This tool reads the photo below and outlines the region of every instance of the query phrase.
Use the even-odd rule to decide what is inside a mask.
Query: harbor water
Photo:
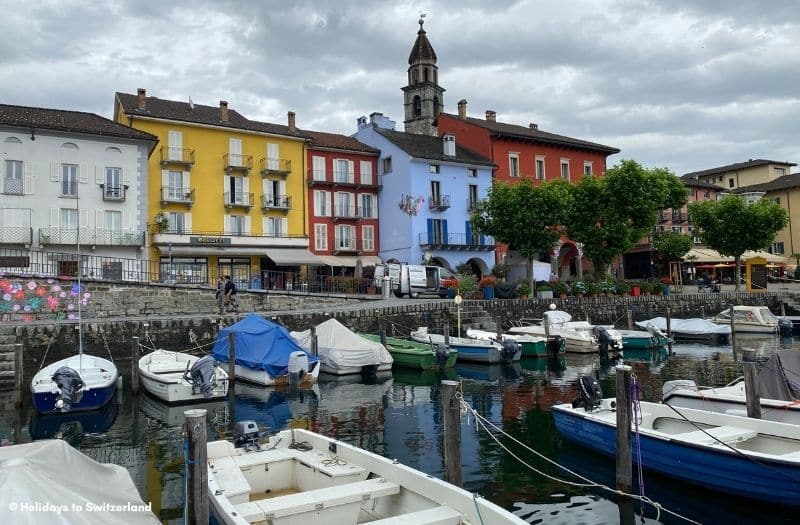
[[[437,477],[444,477],[439,381],[443,379],[460,379],[464,399],[481,414],[513,437],[561,465],[606,486],[614,486],[614,460],[595,454],[559,437],[549,409],[554,404],[572,401],[578,394],[574,381],[583,374],[597,374],[605,397],[614,395],[614,365],[622,361],[592,355],[568,354],[562,360],[530,359],[510,367],[461,364],[444,375],[401,368],[367,381],[359,377],[337,380],[325,375],[312,389],[290,392],[236,384],[236,402],[220,401],[199,405],[208,410],[209,439],[227,438],[236,420],[252,419],[268,429],[306,428],[376,452]],[[130,396],[129,363],[121,362],[118,367],[126,382],[115,401],[99,414],[70,414],[46,417],[34,417],[27,395],[21,412],[0,414],[0,434],[11,426],[15,418],[23,420],[21,441],[50,438],[63,438],[97,461],[114,463],[127,467],[145,500],[164,523],[182,523],[184,474],[181,428],[185,406],[169,406],[143,392],[137,397]],[[518,459],[502,449],[488,433],[477,428],[473,417],[462,419],[463,486],[512,511],[530,523],[565,524],[620,523],[621,504],[607,491],[562,483],[580,480],[503,437],[501,441]],[[664,380],[692,379],[701,385],[724,385],[742,374],[740,358],[729,346],[677,345],[672,356],[665,351],[626,351],[625,359],[643,388],[643,400],[659,401]],[[766,515],[771,523],[797,523],[796,511],[721,494],[644,471],[644,493],[665,508],[702,523],[764,523]],[[754,348],[762,360],[778,349],[800,348],[800,340],[750,336],[737,338],[740,348]],[[638,520],[650,523],[687,523],[679,518],[635,502],[632,506]]]

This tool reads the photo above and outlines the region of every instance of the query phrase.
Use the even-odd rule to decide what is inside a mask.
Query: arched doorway
[[[480,279],[483,276],[487,275],[489,272],[489,268],[486,262],[479,258],[474,257],[469,259],[466,263],[472,268],[472,273]]]

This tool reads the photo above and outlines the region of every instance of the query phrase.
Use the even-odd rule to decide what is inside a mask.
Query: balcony
[[[179,187],[161,186],[161,205],[164,206],[168,204],[181,204],[186,205],[188,209],[193,205],[195,200],[194,193],[194,189],[183,187]]]
[[[33,236],[31,227],[21,226],[0,226],[0,244],[27,245],[29,246],[32,242]]]
[[[687,214],[679,211],[677,212],[672,212],[671,217],[672,222],[686,222],[687,220]]]
[[[253,159],[252,155],[232,154],[225,154],[223,157],[225,170],[227,173],[238,172],[248,173],[252,169],[253,163]]]
[[[292,196],[274,195],[262,195],[262,210],[266,211],[275,210],[288,212],[292,207]]]
[[[352,254],[356,254],[361,252],[361,243],[357,242],[354,238],[349,237],[345,238],[336,238],[333,250],[333,255]]]
[[[265,177],[267,176],[274,175],[285,177],[291,173],[291,161],[286,159],[264,158],[260,158],[260,174]]]
[[[332,216],[334,220],[354,220],[360,218],[357,208],[354,206],[345,206],[335,205]]]
[[[79,243],[92,249],[96,246],[144,246],[145,233],[126,230],[91,229],[87,228],[77,229],[57,228],[39,228],[39,245],[75,245]]]
[[[477,212],[479,207],[479,201],[476,199],[469,198],[467,201],[467,209],[469,213]]]
[[[110,186],[103,184],[99,184],[102,191],[102,197],[103,201],[116,202],[124,202],[126,198],[127,185],[117,186]]]
[[[469,234],[463,233],[449,233],[445,235],[441,233],[434,233],[430,235],[426,233],[422,233],[419,238],[420,246],[427,249],[439,249],[469,251],[491,251],[495,249],[495,240],[490,236],[481,235],[473,233]]]
[[[253,193],[235,192],[226,192],[223,194],[224,204],[225,208],[243,208],[248,209],[252,208],[254,199],[253,197]]]
[[[193,149],[162,146],[160,149],[160,163],[162,168],[165,168],[171,165],[176,166],[181,166],[190,169],[195,162],[195,150]]]
[[[24,195],[24,182],[22,179],[18,179],[10,177],[6,177],[4,180],[3,189],[3,193],[9,195]]]
[[[450,207],[450,195],[430,195],[428,202],[430,210],[440,211],[444,211]]]
[[[356,177],[355,173],[331,172],[316,172],[310,168],[308,172],[307,183],[310,186],[331,186],[335,188],[350,188],[358,190],[363,189],[376,191],[380,191],[382,186],[374,182],[376,179],[374,173],[372,177],[373,182],[367,183],[362,183],[360,176]]]

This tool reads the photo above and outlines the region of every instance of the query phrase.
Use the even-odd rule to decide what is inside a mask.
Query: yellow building
[[[150,259],[159,261],[159,273],[163,281],[210,283],[220,274],[232,276],[240,288],[263,288],[265,283],[274,282],[273,273],[297,272],[304,266],[320,264],[319,259],[308,251],[308,231],[305,194],[305,150],[308,137],[295,126],[294,113],[289,112],[287,126],[248,120],[221,100],[219,107],[156,98],[139,89],[137,94],[116,93],[114,118],[118,122],[157,136],[160,144],[150,158],[146,202],[150,242]]]
[[[796,164],[787,162],[763,159],[751,159],[747,161],[689,173],[682,177],[691,178],[729,190],[756,184],[766,183],[788,174]]]
[[[735,194],[760,194],[779,205],[786,210],[789,218],[788,225],[776,234],[771,245],[770,252],[777,255],[791,256],[800,252],[800,173],[792,173],[765,183],[748,186],[737,190]],[[794,264],[794,259],[789,259],[790,264]]]

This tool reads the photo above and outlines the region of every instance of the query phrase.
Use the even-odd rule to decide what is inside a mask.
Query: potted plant
[[[494,298],[494,288],[498,279],[492,275],[487,275],[482,277],[478,283],[479,288],[483,289],[483,298],[487,300]]]
[[[154,217],[154,223],[156,228],[158,232],[163,232],[168,229],[169,223],[169,219],[167,215],[163,212],[161,212]]]
[[[577,281],[572,281],[571,286],[571,290],[573,295],[577,297],[581,297],[587,293],[588,291],[587,285],[581,280],[575,280]]]
[[[458,274],[458,293],[466,298],[477,298],[476,296],[480,293],[477,277],[471,274],[468,275]]]
[[[553,290],[550,285],[547,284],[537,285],[537,298],[542,299],[553,299]]]
[[[624,281],[621,281],[614,284],[618,294],[625,296],[629,295],[630,291],[631,291],[631,287],[628,283]]]
[[[447,293],[446,297],[451,299],[454,298],[459,287],[459,281],[455,276],[450,278],[446,278],[441,280],[441,286],[447,289]]]
[[[508,276],[510,272],[510,267],[506,264],[496,264],[492,269],[492,275],[503,282]]]
[[[651,292],[650,284],[646,281],[642,281],[639,286],[641,295],[650,295],[650,290]]]
[[[598,283],[592,281],[588,281],[586,284],[587,291],[586,293],[591,296],[596,297],[598,293],[599,288]]]
[[[566,283],[558,281],[553,284],[553,290],[556,295],[563,299],[567,296],[569,289]]]
[[[518,298],[523,299],[527,299],[531,292],[530,286],[527,281],[523,281],[518,283],[516,291]]]

